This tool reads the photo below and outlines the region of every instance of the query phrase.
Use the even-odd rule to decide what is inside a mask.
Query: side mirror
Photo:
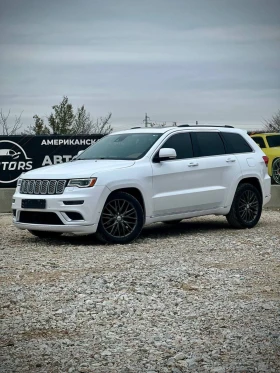
[[[175,149],[171,148],[161,148],[159,152],[159,161],[161,161],[171,159],[175,159],[177,156]]]

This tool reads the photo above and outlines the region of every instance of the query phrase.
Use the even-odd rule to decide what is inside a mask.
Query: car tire
[[[280,158],[276,158],[273,163],[272,166],[272,180],[274,184],[276,184],[280,185]]]
[[[35,236],[41,238],[57,238],[63,234],[61,232],[57,232],[41,231],[33,230],[29,230],[30,233]]]
[[[175,225],[180,223],[182,219],[179,219],[177,220],[163,221],[162,223],[169,225]]]
[[[248,183],[243,183],[245,184],[240,184],[237,188],[231,208],[229,213],[226,217],[229,224],[233,227],[238,229],[253,228],[258,222],[260,218],[262,211],[262,199],[260,193],[256,187]]]
[[[116,192],[109,196],[103,208],[97,230],[96,235],[99,240],[104,243],[121,244],[126,244],[131,242],[137,238],[141,232],[144,224],[144,215],[142,207],[138,200],[130,194],[123,192]]]

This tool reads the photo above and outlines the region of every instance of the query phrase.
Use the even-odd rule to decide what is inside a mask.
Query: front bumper
[[[109,188],[102,186],[95,186],[91,188],[65,188],[63,194],[55,195],[38,195],[20,194],[17,188],[13,198],[12,208],[14,214],[13,219],[13,223],[17,228],[22,229],[46,231],[81,234],[90,234],[96,232],[100,216],[105,202],[110,192]],[[46,208],[42,209],[30,209],[22,208],[22,199],[46,199]],[[52,213],[52,216],[57,215],[56,220],[60,220],[61,223],[52,223],[51,218],[47,220],[47,223],[42,224],[36,222],[36,216],[46,216],[45,213]],[[22,212],[26,212],[33,217],[32,222],[27,222],[20,217]],[[79,214],[78,219],[69,217],[66,213],[74,213]],[[75,204],[69,205],[65,204],[74,201],[83,201],[83,204]]]

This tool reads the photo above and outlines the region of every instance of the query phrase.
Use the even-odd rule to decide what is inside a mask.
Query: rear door
[[[227,154],[223,140],[219,131],[205,131],[204,130],[191,132],[191,136],[193,147],[195,161],[197,165],[193,174],[192,172],[193,182],[193,198],[197,211],[208,210],[214,210],[220,208],[226,207],[227,196],[235,180],[241,174],[241,168],[234,154]]]

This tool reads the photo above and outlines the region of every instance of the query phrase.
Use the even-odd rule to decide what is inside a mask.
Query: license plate
[[[23,199],[21,205],[22,208],[31,209],[45,209],[46,207],[46,200],[44,199]]]

